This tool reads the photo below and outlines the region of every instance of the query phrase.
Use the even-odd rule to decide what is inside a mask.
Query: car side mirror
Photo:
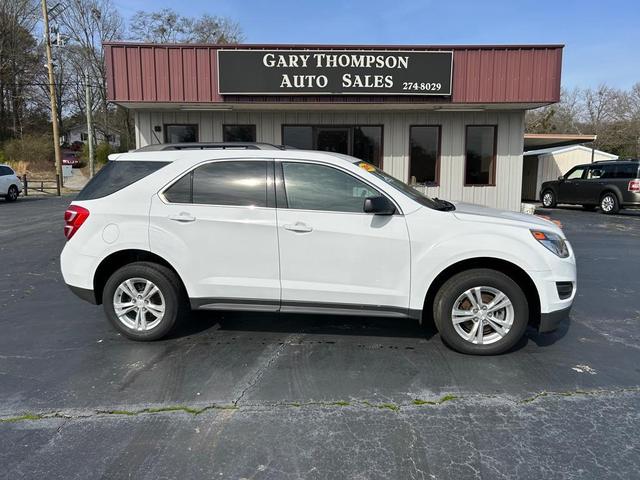
[[[558,177],[558,181],[562,181],[561,182],[565,180],[565,177],[562,175]]]
[[[396,211],[396,207],[390,200],[383,196],[378,196],[376,197],[369,197],[365,199],[364,204],[363,211],[366,213],[372,213],[376,215],[393,215]]]

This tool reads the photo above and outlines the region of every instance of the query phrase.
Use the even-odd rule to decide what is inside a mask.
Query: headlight
[[[560,258],[567,258],[569,255],[569,250],[566,241],[558,234],[536,230],[531,230],[533,237],[541,244]]]

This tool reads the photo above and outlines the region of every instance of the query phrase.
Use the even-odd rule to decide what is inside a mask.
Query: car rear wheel
[[[137,262],[125,266],[115,271],[106,282],[103,293],[103,303],[105,314],[114,327],[125,336],[131,339],[141,341],[150,341],[159,339],[169,334],[185,311],[185,301],[180,282],[174,272],[162,265],[145,262]]]
[[[11,202],[16,201],[19,195],[19,193],[18,189],[15,185],[11,185],[9,188],[7,195],[5,196],[6,200]]]
[[[600,204],[600,208],[603,214],[614,214],[619,212],[620,208],[618,200],[616,195],[611,192],[607,192],[601,197]]]
[[[474,269],[457,274],[444,283],[436,295],[434,303],[434,320],[443,341],[453,349],[465,354],[491,355],[503,353],[513,347],[523,336],[528,322],[529,310],[525,294],[516,282],[503,273],[488,269]]]
[[[542,195],[542,203],[545,208],[555,208],[557,204],[555,195],[553,191],[551,190],[545,190]]]

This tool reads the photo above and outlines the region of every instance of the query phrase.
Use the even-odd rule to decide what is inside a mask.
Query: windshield
[[[362,161],[358,161],[353,163],[375,176],[420,204],[427,207],[438,210],[453,210],[455,209],[454,205],[447,201],[435,198],[435,200],[425,195],[416,189],[410,186],[370,164]]]

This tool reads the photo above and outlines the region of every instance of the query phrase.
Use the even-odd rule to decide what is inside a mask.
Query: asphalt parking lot
[[[357,479],[640,478],[640,211],[610,217],[577,209],[556,209],[544,212],[561,221],[578,257],[579,291],[570,320],[553,334],[539,335],[531,329],[516,350],[498,357],[462,356],[445,347],[434,330],[396,319],[226,313],[194,313],[172,338],[149,344],[134,343],[115,333],[103,317],[102,309],[82,302],[66,289],[59,272],[58,257],[63,245],[62,214],[70,198],[24,199],[0,206],[0,478],[83,478]]]

